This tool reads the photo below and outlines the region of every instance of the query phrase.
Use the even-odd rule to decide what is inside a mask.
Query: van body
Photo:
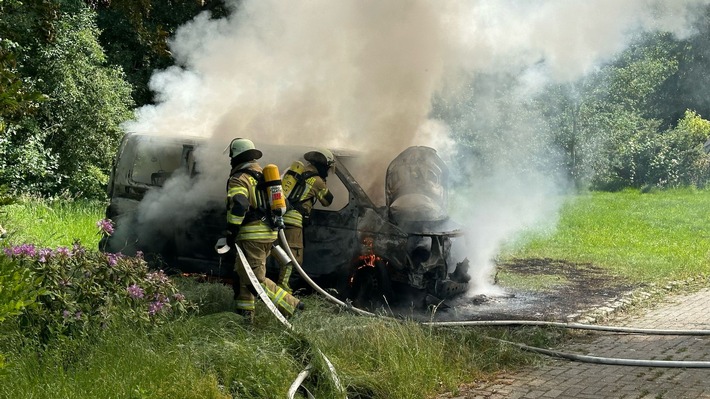
[[[468,287],[468,260],[456,258],[465,246],[463,230],[446,215],[446,167],[433,149],[426,147],[409,147],[389,165],[385,181],[386,203],[376,206],[359,183],[370,172],[355,153],[334,149],[335,171],[328,176],[327,183],[335,198],[330,207],[315,206],[304,230],[304,271],[322,287],[334,289],[342,300],[349,299],[359,306],[372,307],[386,300],[389,304],[404,303],[417,307],[434,304],[464,293]],[[225,189],[229,170],[229,158],[215,160],[223,165],[224,177],[205,182],[203,169],[195,160],[195,153],[205,142],[202,138],[174,137],[129,133],[123,139],[118,150],[108,185],[109,203],[105,215],[115,224],[115,233],[100,243],[101,250],[132,255],[140,251],[157,267],[182,273],[197,273],[212,277],[233,278],[234,258],[217,255],[214,246],[226,227]],[[263,166],[273,162],[283,173],[294,160],[303,160],[303,154],[314,148],[307,147],[259,144],[255,145],[265,154],[258,162]],[[294,289],[304,285],[297,273],[293,273],[291,284]],[[275,273],[278,265],[271,259],[266,273]]]

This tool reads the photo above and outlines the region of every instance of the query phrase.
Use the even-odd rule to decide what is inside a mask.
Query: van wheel
[[[392,291],[390,279],[386,268],[384,262],[380,260],[374,263],[374,267],[365,265],[358,265],[353,274],[349,287],[348,299],[350,299],[355,307],[373,310],[391,303],[392,295]]]

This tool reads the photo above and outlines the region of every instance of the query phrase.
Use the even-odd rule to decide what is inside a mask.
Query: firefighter
[[[231,173],[227,183],[227,242],[231,245],[237,245],[242,250],[249,265],[270,299],[284,316],[290,316],[297,310],[303,309],[303,304],[296,298],[266,277],[266,260],[277,237],[277,232],[272,226],[264,188],[259,184],[263,182],[262,167],[255,161],[261,158],[262,152],[256,148],[251,140],[237,137],[230,144]],[[244,316],[249,320],[253,320],[256,292],[251,284],[243,264],[238,256],[234,266],[240,281],[234,286],[236,302],[236,312]]]
[[[292,167],[284,176],[290,173],[295,181],[293,188],[287,194],[289,209],[284,216],[285,229],[284,234],[291,250],[298,263],[303,264],[303,228],[309,218],[312,209],[317,199],[323,206],[329,206],[333,200],[333,195],[329,190],[326,184],[327,177],[335,162],[333,154],[328,149],[318,149],[304,154],[304,159],[309,163],[301,169],[294,173]],[[277,283],[281,287],[290,292],[289,280],[292,270],[292,264],[281,265]],[[299,164],[298,160],[294,165]]]

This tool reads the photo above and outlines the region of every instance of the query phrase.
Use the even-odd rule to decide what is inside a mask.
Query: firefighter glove
[[[223,235],[229,239],[231,239],[232,242],[236,241],[236,238],[239,232],[240,226],[235,224],[229,223],[228,222],[226,229],[223,233]]]

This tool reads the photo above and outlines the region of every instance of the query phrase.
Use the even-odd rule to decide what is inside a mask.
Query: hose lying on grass
[[[504,320],[502,321],[470,321],[448,322],[425,322],[421,324],[433,327],[464,326],[494,326],[517,325],[552,326],[564,328],[594,330],[610,332],[642,334],[649,335],[682,335],[703,336],[710,335],[710,330],[678,330],[648,329],[567,323],[521,320]],[[555,357],[563,358],[574,361],[602,364],[672,368],[676,367],[697,368],[710,368],[710,362],[702,361],[669,361],[599,357],[573,354],[541,348],[529,346],[522,344],[490,337],[485,338],[516,346],[521,349]],[[309,277],[296,260],[286,241],[284,234],[281,230],[278,237],[293,263],[294,267],[305,281],[315,290],[321,294],[329,301],[361,315],[371,316],[396,320],[390,317],[378,315],[355,307],[350,304],[346,304],[333,296],[319,286]]]
[[[254,274],[241,249],[235,245],[237,254],[246,272],[253,287],[262,301],[276,318],[290,331],[294,331],[292,324],[280,313],[274,304],[270,299]],[[328,366],[331,378],[336,387],[344,394],[345,399],[347,399],[346,391],[337,375],[334,367],[328,358],[316,347],[316,351]],[[298,388],[310,373],[312,365],[308,364],[304,370],[298,375],[288,392],[288,398],[291,399],[293,398]],[[282,230],[278,234],[283,235]],[[309,391],[308,396],[312,397]]]
[[[710,335],[710,330],[685,330],[655,329],[593,325],[574,323],[567,323],[543,321],[519,320],[479,320],[475,321],[430,322],[421,323],[424,325],[429,325],[442,327],[445,326],[512,326],[516,325],[541,326],[548,326],[574,329],[613,332],[634,334],[653,335],[677,335],[700,336]]]

